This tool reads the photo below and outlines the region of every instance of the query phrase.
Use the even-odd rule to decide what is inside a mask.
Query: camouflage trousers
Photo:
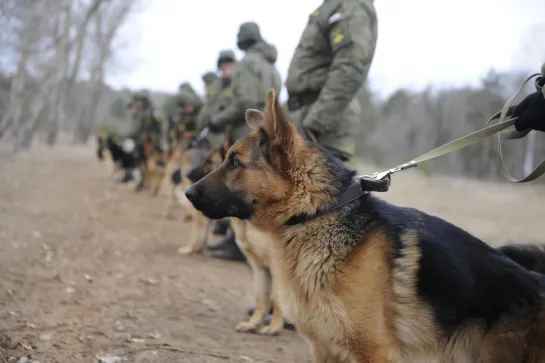
[[[336,145],[330,145],[333,144],[323,137],[317,136],[318,143],[327,149],[330,153],[352,169],[356,169],[356,163],[353,158],[353,152],[350,153],[341,151],[342,146],[346,146],[343,148],[347,151],[354,148],[350,145],[345,144],[351,144],[355,141],[345,138],[339,142],[333,143]],[[308,137],[301,128],[303,120],[309,112],[310,104],[299,109],[288,112],[287,116],[289,121],[295,124],[300,133]]]

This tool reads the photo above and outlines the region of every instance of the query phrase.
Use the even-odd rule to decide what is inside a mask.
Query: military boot
[[[243,253],[241,252],[236,243],[234,233],[231,231],[229,231],[225,240],[217,245],[212,247],[211,252],[211,256],[222,259],[234,261],[246,262],[246,259]]]

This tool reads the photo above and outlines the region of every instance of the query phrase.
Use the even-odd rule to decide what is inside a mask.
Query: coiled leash
[[[535,87],[538,92],[543,92],[545,98],[545,87],[542,89],[538,84],[537,77],[545,77],[545,64],[542,65],[541,73],[534,73],[526,79],[514,95],[507,100],[502,109],[492,116],[487,122],[484,128],[443,145],[424,154],[410,161],[388,170],[370,175],[362,175],[357,178],[361,180],[361,186],[363,190],[381,192],[389,191],[390,179],[391,175],[400,171],[415,167],[422,163],[461,149],[481,141],[489,137],[499,133],[497,141],[498,153],[498,163],[499,169],[503,176],[511,182],[518,183],[522,183],[532,181],[545,174],[545,160],[540,163],[531,173],[520,179],[513,177],[507,169],[504,162],[502,150],[502,141],[518,139],[525,137],[531,130],[525,130],[520,132],[514,129],[506,130],[514,124],[517,118],[511,118],[507,119],[507,116],[512,113],[515,107],[513,103],[524,87],[531,80],[536,78]]]

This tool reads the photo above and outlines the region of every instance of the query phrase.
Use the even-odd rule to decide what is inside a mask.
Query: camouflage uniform
[[[181,127],[185,130],[193,131],[197,129],[197,117],[202,107],[202,102],[199,96],[195,97],[191,92],[184,91],[180,91],[176,96],[177,105],[179,109],[180,121],[177,127]],[[185,106],[193,106],[193,111],[189,112],[183,112],[180,108]]]
[[[246,52],[243,58],[236,65],[231,84],[219,95],[216,106],[210,121],[212,131],[222,132],[228,124],[232,126],[233,137],[237,140],[247,135],[250,131],[245,122],[245,113],[248,108],[264,109],[266,97],[269,90],[273,87],[279,94],[282,86],[281,77],[274,65],[277,58],[277,48],[265,42],[262,38],[257,24],[252,22],[241,24],[238,35],[238,44],[240,49]]]
[[[179,108],[177,104],[177,95],[171,95],[166,98],[163,104],[162,108],[165,116],[165,120],[162,124],[162,143],[166,143],[169,145],[173,145],[175,141],[175,130],[177,126],[180,121],[180,115]]]
[[[200,108],[202,105],[202,101],[200,97],[196,91],[193,88],[190,83],[186,82],[183,82],[179,87],[179,93],[186,93],[191,95],[196,100],[192,102],[194,102],[200,104]]]
[[[290,120],[300,128],[304,127],[312,132],[321,144],[329,149],[342,160],[349,160],[355,151],[356,141],[353,135],[361,123],[359,116],[360,106],[355,96],[365,81],[374,55],[377,36],[377,20],[373,0],[325,0],[321,6],[312,13],[293,56],[288,72],[286,85],[289,96],[288,107]]]
[[[208,124],[212,117],[214,112],[219,112],[225,108],[226,106],[218,107],[218,101],[223,92],[229,88],[231,83],[231,79],[222,77],[215,80],[212,84],[207,87],[207,99],[197,118],[197,127],[199,130],[203,128]],[[219,70],[222,63],[236,63],[236,58],[235,53],[231,50],[222,50],[219,54],[217,64]],[[220,143],[223,139],[223,134],[211,133],[209,135],[209,141],[214,145]]]
[[[144,134],[150,134],[159,139],[161,135],[160,121],[156,116],[153,105],[152,105],[148,91],[141,91],[135,94],[135,101],[140,101],[141,105],[137,109],[133,117],[134,121],[134,124],[130,134],[130,138],[137,140]]]
[[[207,91],[206,100],[208,100],[209,94],[210,93],[208,90],[210,86],[216,82],[218,78],[219,78],[217,74],[213,72],[208,72],[202,75],[202,79],[206,86]]]

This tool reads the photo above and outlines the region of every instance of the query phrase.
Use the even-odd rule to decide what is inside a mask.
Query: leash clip
[[[416,167],[417,163],[413,161],[408,162],[382,172],[376,172],[371,175],[363,175],[359,177],[361,185],[363,190],[374,192],[385,192],[389,190],[390,182],[391,179],[390,176],[395,173],[411,168]]]
[[[410,168],[416,167],[418,165],[414,160],[409,162],[408,162],[387,170],[379,173],[376,172],[370,177],[374,180],[382,180],[387,177],[389,177],[393,174]]]

